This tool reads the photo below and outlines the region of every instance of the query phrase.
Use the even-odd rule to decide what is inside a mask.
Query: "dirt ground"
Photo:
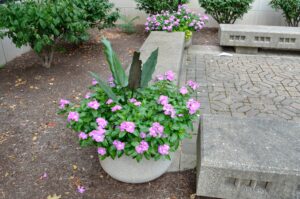
[[[65,127],[66,121],[56,114],[58,107],[58,100],[63,97],[76,103],[87,91],[87,86],[91,84],[91,78],[87,71],[94,71],[106,79],[109,74],[108,68],[104,59],[101,45],[98,40],[104,35],[111,41],[125,68],[130,62],[133,51],[139,49],[147,36],[139,26],[137,33],[130,35],[123,33],[116,29],[101,31],[92,31],[92,37],[90,41],[79,46],[71,45],[63,45],[65,50],[55,53],[54,63],[50,69],[43,68],[33,52],[26,53],[7,64],[0,72],[0,199],[46,199],[47,197],[55,199],[54,194],[64,199],[90,198],[101,199],[120,198],[124,199],[131,198],[146,198],[165,199],[194,198],[196,179],[195,170],[166,174],[153,182],[137,185],[121,183],[111,178],[102,170],[98,161],[95,148],[88,148],[80,149],[76,133]],[[211,29],[195,35],[194,44],[215,45],[215,39],[211,35]],[[85,186],[86,190],[83,194],[77,192],[77,185]]]

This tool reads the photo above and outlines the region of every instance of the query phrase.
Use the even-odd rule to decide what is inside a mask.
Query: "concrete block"
[[[235,52],[239,54],[257,54],[258,52],[258,48],[252,47],[235,47]]]
[[[300,128],[300,123],[288,122],[282,120],[250,118],[236,118],[213,115],[204,115],[201,121],[201,130],[197,142],[197,195],[212,197],[234,199],[295,199],[299,191],[300,179],[300,136],[299,132]]]
[[[297,27],[270,26],[254,25],[239,25],[225,24],[221,24],[219,31],[220,45],[223,46],[246,47],[263,48],[273,49],[296,50],[300,50],[300,29]]]

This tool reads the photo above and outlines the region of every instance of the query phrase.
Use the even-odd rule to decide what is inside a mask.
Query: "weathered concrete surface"
[[[300,128],[300,123],[287,122],[281,120],[249,118],[236,118],[212,115],[204,115],[201,122],[201,131],[199,136],[197,149],[201,158],[198,159],[198,171],[197,176],[198,180],[197,189],[197,195],[233,199],[248,198],[263,199],[291,199],[296,198],[296,194],[300,181],[300,136],[299,132]]]
[[[225,24],[221,24],[219,30],[220,46],[230,46],[247,47],[262,48],[281,49],[296,50],[300,50],[300,29],[297,27],[270,26],[252,25],[239,25]]]

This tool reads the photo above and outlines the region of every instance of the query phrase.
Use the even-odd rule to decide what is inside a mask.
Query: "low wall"
[[[270,0],[255,0],[252,5],[252,9],[244,16],[242,20],[239,20],[235,23],[239,24],[258,25],[272,25],[276,26],[285,24],[284,19],[281,14],[281,12],[276,11],[269,6]],[[145,23],[145,19],[147,15],[142,11],[136,10],[136,4],[134,0],[111,0],[115,5],[115,6],[119,8],[122,14],[131,17],[140,16],[140,19],[136,21],[137,24],[141,24]],[[200,8],[199,3],[198,5],[198,0],[192,0],[189,4],[190,9],[199,12],[204,13],[204,9]],[[218,27],[216,21],[211,18],[211,20],[209,20],[208,27]]]

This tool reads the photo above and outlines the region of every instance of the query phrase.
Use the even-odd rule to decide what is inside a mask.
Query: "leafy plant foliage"
[[[298,27],[300,22],[300,0],[272,0],[270,3],[270,5],[274,8],[278,10],[282,10],[287,23],[290,26]]]
[[[189,2],[189,0],[134,0],[137,2],[137,6],[139,10],[144,10],[146,13],[151,14],[157,14],[163,11],[168,11],[172,12],[173,11],[177,11],[178,5],[185,4]]]
[[[136,32],[135,26],[134,23],[135,20],[139,19],[139,16],[138,16],[131,18],[128,17],[124,15],[121,15],[120,18],[120,20],[123,22],[117,26],[120,27],[122,31],[128,34],[132,34],[132,33]]]
[[[250,4],[254,1],[252,0],[199,0],[199,2],[200,6],[204,8],[206,12],[207,13],[211,15],[219,24],[234,24],[237,19],[242,18],[244,14],[248,12],[248,11],[251,7]]]
[[[63,40],[68,42],[75,43],[87,40],[88,36],[87,30],[94,27],[103,28],[110,26],[118,19],[118,12],[112,10],[114,6],[107,0],[87,0],[83,1],[79,0],[28,0],[20,2],[10,1],[0,6],[0,30],[1,28],[0,37],[9,36],[18,48],[24,45],[29,45],[39,56],[42,60],[45,67],[50,67],[52,61],[55,48],[58,42]]]

